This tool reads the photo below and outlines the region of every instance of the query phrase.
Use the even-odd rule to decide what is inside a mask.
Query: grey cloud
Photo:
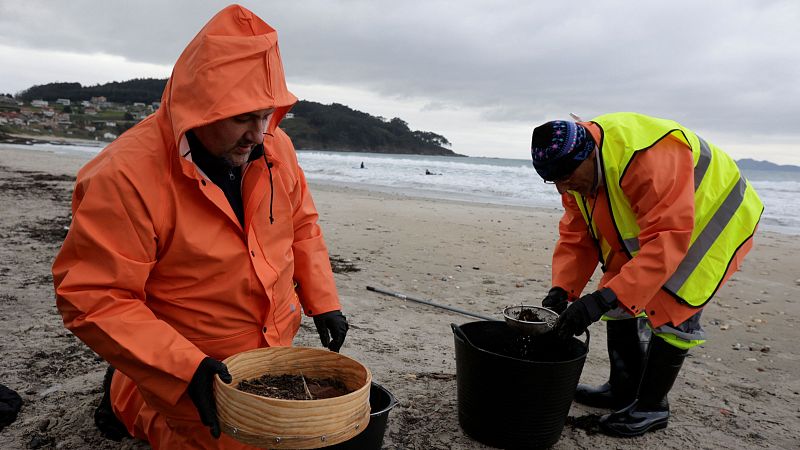
[[[306,1],[242,2],[278,30],[287,74],[294,82],[338,85],[370,90],[387,96],[424,99],[427,108],[479,108],[485,120],[529,122],[575,110],[588,117],[609,111],[632,110],[673,118],[693,127],[735,133],[791,131],[800,116],[800,87],[799,33],[800,3],[792,1],[730,1],[722,7],[718,2],[679,0],[670,2],[596,1],[548,2],[524,1],[486,2]],[[30,0],[26,2],[1,1],[0,6],[0,44],[85,52],[106,52],[134,60],[170,65],[203,23],[226,3],[222,2],[158,1],[122,2],[90,1],[51,2]]]

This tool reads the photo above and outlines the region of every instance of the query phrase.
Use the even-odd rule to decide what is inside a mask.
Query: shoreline
[[[111,143],[107,141],[91,140],[76,138],[63,137],[52,135],[38,135],[16,134],[0,134],[0,145],[5,144],[28,145],[44,144],[59,145],[71,145],[93,147],[102,147]]]

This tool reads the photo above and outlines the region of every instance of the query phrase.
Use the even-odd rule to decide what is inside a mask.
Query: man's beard
[[[231,152],[224,153],[220,158],[224,165],[225,164],[227,168],[234,168],[243,166],[249,159],[252,152],[255,147],[255,144],[247,142],[242,143],[237,143],[237,147],[246,145],[250,145],[250,152],[247,153],[247,155],[241,155],[244,161],[238,162],[234,159],[240,156]]]
[[[249,153],[243,162],[234,161],[233,155],[228,153],[223,155],[220,159],[221,163],[227,168],[237,168],[242,166],[246,163],[249,158]]]

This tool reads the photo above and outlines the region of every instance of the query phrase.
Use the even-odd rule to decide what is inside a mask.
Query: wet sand
[[[350,188],[311,184],[331,254],[344,310],[352,326],[342,351],[371,368],[374,380],[389,389],[401,403],[390,412],[384,447],[392,449],[478,449],[486,447],[466,436],[458,426],[454,345],[450,323],[464,324],[474,319],[365,290],[374,286],[501,319],[503,306],[524,303],[538,304],[549,287],[550,257],[557,234],[558,211],[433,200]],[[800,311],[800,247],[797,237],[761,231],[744,267],[706,309],[703,319],[709,341],[691,352],[670,396],[672,415],[669,428],[634,439],[614,439],[595,432],[596,416],[606,411],[574,405],[556,449],[589,448],[797,448],[800,425],[800,351],[797,346]],[[69,225],[69,205],[73,176],[90,155],[65,155],[0,147],[0,238],[0,339],[3,357],[0,361],[0,382],[18,391],[25,403],[17,421],[0,432],[3,448],[48,448],[141,449],[149,446],[131,439],[118,443],[103,439],[95,429],[91,416],[98,401],[105,363],[66,330],[55,307],[50,266]],[[591,347],[582,375],[583,382],[602,383],[608,374],[604,324],[593,324]],[[294,345],[316,346],[320,345],[311,319],[305,317]]]

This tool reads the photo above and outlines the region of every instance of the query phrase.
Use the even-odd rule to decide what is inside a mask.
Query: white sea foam
[[[560,200],[552,186],[545,185],[537,176],[530,164],[521,160],[482,158],[466,158],[388,155],[300,151],[297,156],[308,178],[314,181],[365,185],[401,190],[410,194],[484,202],[519,205],[560,207]],[[362,161],[366,169],[359,169]],[[426,171],[434,174],[427,176]]]
[[[55,153],[69,153],[73,152],[80,153],[90,153],[95,154],[100,152],[105,147],[106,143],[102,142],[97,142],[97,145],[84,145],[62,144],[55,144],[45,143],[29,145],[21,144],[2,144],[3,147],[26,150],[48,151]]]

